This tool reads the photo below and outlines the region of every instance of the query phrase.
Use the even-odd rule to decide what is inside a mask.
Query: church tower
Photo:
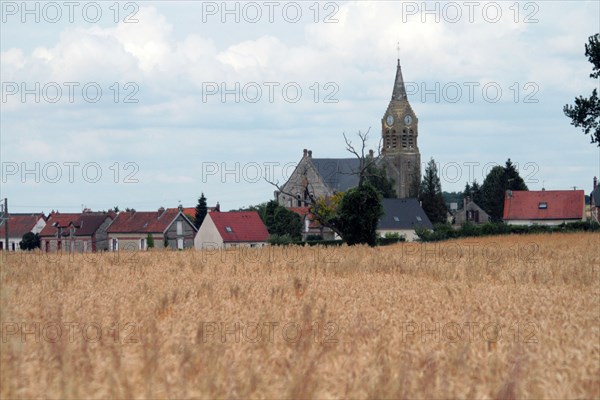
[[[418,119],[408,101],[399,58],[397,68],[391,100],[381,121],[382,125],[382,160],[387,172],[388,177],[392,178],[395,182],[396,193],[399,198],[415,197],[416,193],[410,193],[411,183],[416,179],[420,180],[420,154],[418,146]],[[413,176],[416,172],[418,177]]]

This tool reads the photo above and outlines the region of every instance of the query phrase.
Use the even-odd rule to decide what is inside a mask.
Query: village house
[[[593,177],[593,189],[590,196],[590,206],[591,220],[596,222],[600,222],[599,218],[600,216],[600,187],[597,181],[597,177]]]
[[[508,190],[505,194],[503,219],[505,223],[512,225],[556,225],[573,222],[585,221],[585,195],[583,190],[553,190],[531,191],[512,191]]]
[[[315,220],[313,215],[310,212],[310,207],[288,207],[287,209],[294,212],[300,216],[302,225],[302,229],[301,234],[304,241],[310,236],[316,237],[317,236],[325,240],[329,240],[334,239],[335,234],[332,230],[324,227],[317,221]]]
[[[202,224],[194,241],[194,245],[196,249],[208,249],[238,247],[261,247],[266,245],[269,234],[257,211],[243,212],[216,212],[208,213]]]
[[[39,234],[40,238],[41,249],[46,252],[62,251],[65,252],[91,252],[108,250],[108,243],[106,230],[115,217],[115,213],[111,212],[93,212],[89,210],[85,210],[81,213],[65,213],[53,212],[49,215],[45,225]]]
[[[4,220],[0,220],[0,250],[8,249],[10,251],[20,251],[20,243],[24,235],[29,232],[36,234],[39,234],[46,224],[46,220],[43,213],[35,213],[31,214],[23,213],[10,213],[8,219],[8,246],[4,243],[6,234],[5,229],[6,224]]]
[[[392,234],[397,234],[409,241],[413,241],[418,239],[415,229],[418,228],[433,230],[433,226],[417,199],[398,199],[384,198],[382,202],[384,213],[378,223],[377,232],[378,236],[383,237]]]
[[[192,222],[179,208],[166,209],[161,207],[156,211],[132,211],[119,213],[108,229],[108,237],[111,251],[131,251],[148,249],[148,237],[152,238],[154,248],[187,249],[193,247],[197,230]]]
[[[454,212],[453,219],[454,220],[453,225],[462,225],[466,223],[471,223],[477,225],[483,224],[489,222],[490,218],[488,214],[467,195],[463,200],[463,208]]]

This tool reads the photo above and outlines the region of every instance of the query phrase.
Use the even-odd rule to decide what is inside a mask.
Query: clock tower
[[[386,169],[387,175],[395,181],[395,187],[398,198],[416,197],[416,193],[411,193],[411,183],[417,179],[413,174],[417,174],[420,182],[420,155],[417,141],[418,135],[418,119],[408,101],[399,58],[391,100],[381,121],[382,125],[382,163]]]

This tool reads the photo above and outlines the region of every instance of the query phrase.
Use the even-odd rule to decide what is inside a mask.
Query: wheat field
[[[291,248],[277,247],[220,251],[152,251],[140,253],[59,255],[27,254],[3,256],[1,270],[1,320],[2,324],[0,397],[5,398],[289,398],[434,398],[539,399],[600,398],[600,235],[578,233],[476,238],[428,244],[399,244],[387,247]]]

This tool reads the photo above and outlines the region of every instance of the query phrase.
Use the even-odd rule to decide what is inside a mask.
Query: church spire
[[[397,68],[392,96],[392,100],[406,100],[407,97],[400,63],[400,59],[398,58]]]

